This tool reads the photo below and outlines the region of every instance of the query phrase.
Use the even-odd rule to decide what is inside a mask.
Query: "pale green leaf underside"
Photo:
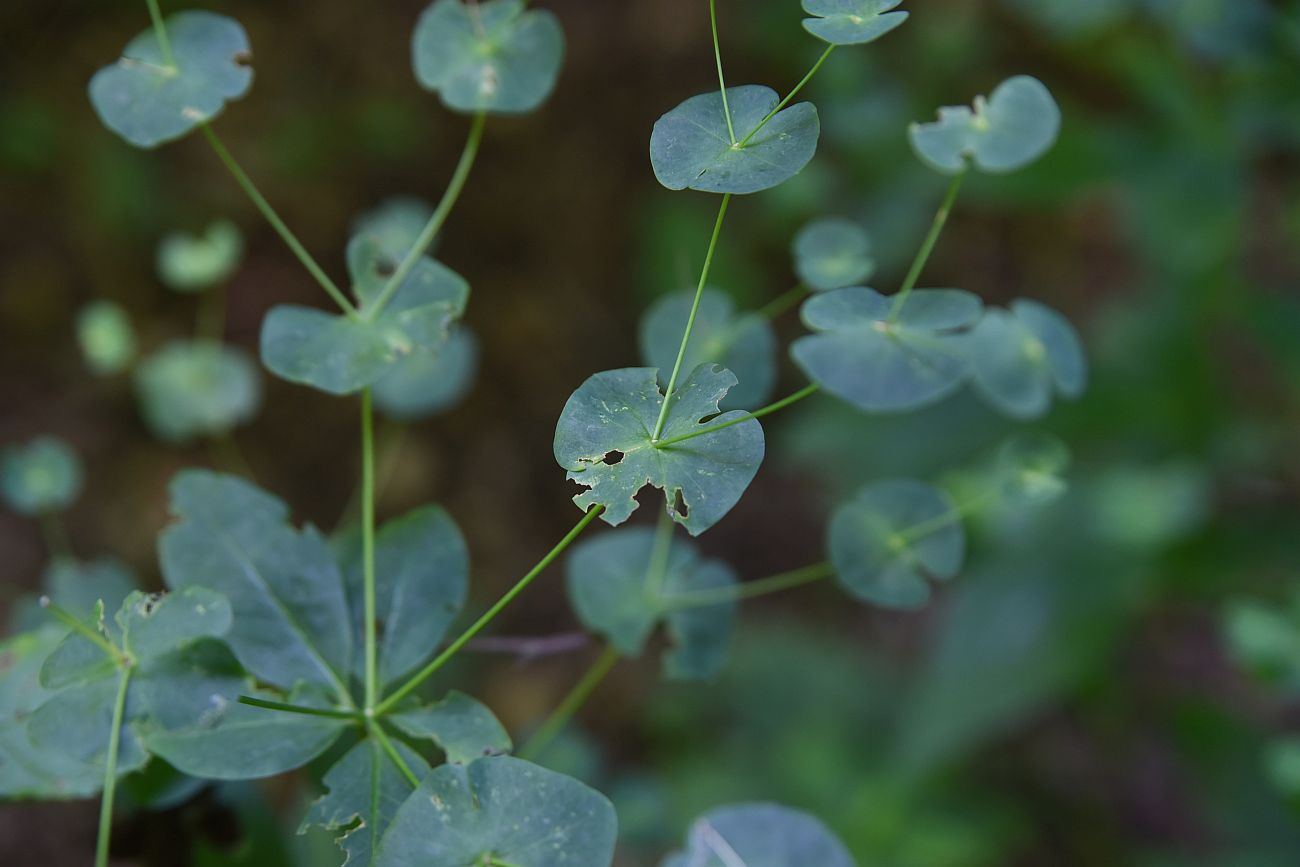
[[[602,636],[625,656],[639,656],[653,630],[661,623],[667,627],[671,645],[664,658],[665,673],[673,679],[697,679],[715,676],[727,659],[734,625],[735,604],[730,602],[687,609],[673,607],[672,600],[683,595],[731,587],[737,583],[733,570],[721,561],[704,559],[690,541],[673,540],[661,575],[653,573],[654,530],[636,527],[620,529],[578,544],[565,565],[570,602],[584,626]]]
[[[816,108],[808,102],[791,105],[774,116],[743,148],[732,144],[720,92],[711,92],[691,97],[661,117],[654,125],[650,143],[650,156],[655,175],[662,185],[672,190],[691,189],[707,192],[741,194],[755,193],[778,185],[803,170],[816,151],[820,128]],[[776,92],[764,86],[746,85],[727,89],[728,103],[737,140],[743,140],[781,101]]]
[[[509,752],[512,747],[512,742],[507,732],[491,711],[482,703],[465,694],[454,691],[441,700],[431,705],[411,708],[394,713],[390,716],[394,724],[410,737],[432,741],[444,752],[447,761],[462,764],[484,757]]]
[[[244,96],[251,84],[253,71],[246,63],[252,57],[248,39],[242,27],[232,19],[206,11],[184,11],[168,17],[165,24],[177,67],[167,67],[153,29],[143,32],[125,47],[121,60],[99,70],[91,80],[89,88],[91,102],[104,124],[131,144],[147,149],[183,136],[200,123],[218,115],[226,103]]]
[[[976,295],[952,289],[918,290],[911,294],[895,322],[887,321],[895,300],[864,287],[850,287],[817,294],[804,303],[801,315],[806,325],[818,333],[795,340],[791,347],[791,357],[807,375],[824,389],[865,412],[898,412],[912,410],[935,403],[958,389],[969,375],[969,365],[960,330],[975,323],[983,307]]]
[[[691,337],[683,363],[683,370],[692,370],[701,363],[714,362],[731,371],[739,380],[720,405],[725,410],[759,407],[768,402],[776,379],[776,337],[769,320],[757,314],[737,312],[729,294],[707,287],[701,298]],[[694,298],[694,291],[666,295],[657,301],[642,318],[639,333],[641,356],[647,366],[659,368],[662,386],[673,367]]]
[[[613,526],[623,523],[637,507],[635,495],[648,483],[665,491],[672,518],[696,536],[721,519],[737,502],[758,470],[764,454],[763,430],[755,419],[662,448],[652,445],[651,438],[663,401],[655,368],[627,368],[594,374],[568,399],[557,425],[553,451],[558,463],[568,471],[568,478],[589,489],[573,499],[584,510],[598,503],[606,508],[601,517]],[[707,362],[690,373],[674,392],[661,439],[667,439],[699,429],[703,418],[715,423],[743,416],[739,410],[718,415],[718,403],[737,382],[733,373]],[[676,508],[679,496],[686,509]]]
[[[872,255],[869,235],[861,226],[850,220],[839,218],[823,218],[805,225],[794,238],[792,249],[795,273],[807,287],[815,291],[825,291],[860,284],[874,275],[876,264]]]
[[[60,510],[70,505],[81,492],[83,473],[79,457],[65,442],[57,438],[45,436],[34,439],[28,443],[9,447],[0,454],[0,489],[8,506],[21,514],[34,515]]]
[[[1087,384],[1087,364],[1080,339],[1067,319],[1044,305],[1025,299],[1013,301],[1009,310],[990,309],[964,340],[976,391],[995,408],[1013,418],[1022,419],[1036,418],[1048,412],[1054,392],[1072,400],[1082,394]]]
[[[958,573],[964,556],[965,533],[949,495],[932,485],[909,479],[892,479],[870,484],[833,513],[827,536],[828,553],[840,584],[859,599],[886,607],[908,609],[922,607],[931,598],[927,578],[946,580]]]
[[[515,867],[610,867],[618,825],[612,806],[604,796],[575,780],[518,759],[505,756],[480,759],[466,765],[447,764],[434,769],[399,810],[381,843],[378,867],[476,867],[493,864]]]
[[[170,233],[159,243],[156,264],[159,276],[166,285],[179,292],[199,292],[223,282],[231,276],[239,265],[243,248],[243,240],[238,228],[229,220],[217,220],[208,226],[203,234],[198,236],[179,231]]]
[[[771,803],[752,803],[726,806],[714,809],[697,820],[690,830],[685,851],[671,854],[660,867],[804,867],[856,867],[855,862],[843,843],[819,820],[806,813]]]
[[[547,10],[526,10],[524,0],[490,0],[468,3],[457,0],[436,0],[419,18],[412,39],[412,54],[415,77],[424,88],[438,93],[448,108],[463,112],[523,113],[537,108],[551,94],[560,71],[565,46],[563,33],[555,16]]]
[[[256,364],[242,349],[213,342],[197,340],[176,340],[144,359],[135,372],[135,388],[144,422],[159,439],[181,445],[197,438],[220,436],[252,420],[260,409],[262,394],[261,380]]]
[[[1006,173],[1022,168],[1040,157],[1053,145],[1059,132],[1061,120],[1060,110],[1047,88],[1037,79],[1027,76],[1016,76],[1000,84],[989,98],[977,97],[972,108],[963,106],[940,108],[938,121],[910,126],[911,145],[923,161],[941,173],[955,174],[965,171],[969,163],[979,170],[990,173]]]
[[[833,45],[859,45],[872,42],[902,25],[910,15],[907,11],[892,12],[903,0],[803,0],[802,8],[811,18],[804,19],[803,26],[811,34]]]

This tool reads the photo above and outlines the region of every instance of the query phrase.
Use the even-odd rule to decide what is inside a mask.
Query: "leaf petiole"
[[[733,148],[741,146],[737,142],[727,96],[725,80],[721,55],[716,12],[716,0],[710,0],[709,7],[713,46],[721,96],[730,142]]]
[[[250,706],[283,712],[356,721],[364,719],[363,715],[360,711],[331,708],[319,708],[275,701],[245,695],[241,695],[238,699],[239,703]]]
[[[768,320],[775,319],[800,302],[810,291],[806,285],[801,282],[772,300],[758,310],[756,314]]]
[[[377,721],[369,720],[367,727],[369,733],[396,767],[413,787],[419,788],[421,781],[400,754],[388,736]]]
[[[899,532],[899,538],[909,543],[917,541],[943,528],[959,521],[977,510],[997,496],[997,492],[990,490],[955,506],[946,512],[908,527]]]
[[[105,774],[100,809],[95,861],[95,867],[107,867],[108,863],[112,825],[113,808],[117,776],[118,756],[128,690],[133,667],[125,665],[120,672],[118,689],[114,703],[109,741],[105,762]]]
[[[784,408],[818,391],[821,387],[815,382],[786,397],[758,410],[716,424],[708,425],[674,437],[653,443],[656,448],[664,448],[739,424],[765,416]]]
[[[54,602],[47,595],[40,598],[40,605],[59,621],[97,646],[119,666],[125,669],[133,666],[135,661],[129,654],[117,647],[102,634],[91,628],[66,609]]]
[[[158,0],[146,0],[157,41],[166,66],[169,70],[174,72],[177,68],[169,37],[165,27],[159,6]]]
[[[799,92],[809,83],[829,57],[836,46],[829,45],[813,66],[800,82],[739,142],[735,144],[735,148],[744,148],[758,132],[792,101]]]
[[[907,274],[890,310],[887,321],[891,323],[896,321],[910,293],[915,286],[930,256],[945,225],[961,187],[966,174],[965,170],[954,176],[943,201],[934,218],[932,225]]]
[[[372,390],[368,387],[361,392],[362,469],[362,535],[364,614],[364,707],[369,713],[374,707],[378,692],[375,551],[375,457]]]
[[[596,689],[620,659],[619,651],[611,645],[607,645],[588,670],[518,752],[519,757],[531,761],[536,759],[563,729]]]
[[[663,600],[665,611],[680,611],[754,598],[782,591],[827,578],[835,574],[830,562],[823,562],[798,569],[741,584],[704,590],[672,596]]]

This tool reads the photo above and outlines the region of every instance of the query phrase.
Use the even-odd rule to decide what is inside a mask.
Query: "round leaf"
[[[416,420],[433,416],[454,407],[468,394],[476,377],[478,364],[478,343],[467,327],[459,326],[453,329],[445,343],[433,349],[421,348],[398,360],[372,387],[376,407],[387,416],[400,420]]]
[[[412,53],[415,76],[422,86],[439,94],[447,108],[463,112],[523,113],[537,108],[550,94],[559,75],[564,53],[564,36],[556,17],[546,10],[526,10],[525,0],[489,0],[467,3],[457,0],[437,0],[421,14],[413,34]]]
[[[77,313],[76,324],[77,341],[87,365],[95,375],[104,376],[119,373],[129,366],[136,353],[136,338],[126,311],[118,304],[103,300],[92,302],[82,307]]]
[[[694,823],[689,834],[686,851],[669,855],[661,867],[817,867],[855,867],[855,862],[843,844],[819,820],[808,814],[775,804],[755,803],[726,806],[710,811]]]
[[[965,536],[956,508],[947,494],[932,485],[907,479],[881,481],[868,486],[835,511],[828,529],[828,552],[840,583],[857,598],[886,607],[908,609],[921,607],[929,600],[930,592],[926,577],[947,580],[956,574],[964,558]]]
[[[673,606],[673,597],[734,586],[737,580],[730,566],[720,561],[703,559],[693,544],[680,539],[672,542],[660,574],[656,574],[654,556],[655,530],[637,527],[617,530],[578,544],[567,561],[566,574],[569,599],[584,627],[603,636],[625,656],[640,656],[652,631],[660,622],[666,624],[673,646],[664,658],[665,674],[676,679],[708,678],[718,673],[728,654],[734,622],[735,602],[689,608]]]
[[[1013,302],[1009,311],[989,310],[964,340],[977,392],[997,409],[1014,418],[1028,419],[1043,415],[1049,408],[1054,391],[1070,399],[1079,397],[1086,387],[1087,367],[1081,342],[1067,319],[1038,302],[1021,299]]]
[[[201,437],[220,436],[254,419],[261,405],[261,381],[255,364],[242,349],[205,340],[177,340],[142,361],[135,374],[135,389],[145,423],[154,434],[164,441],[181,444]]]
[[[250,87],[253,73],[247,62],[251,55],[247,34],[235,20],[206,11],[186,11],[170,16],[164,23],[176,65],[168,65],[153,29],[143,32],[125,47],[121,60],[96,72],[89,85],[90,99],[103,124],[136,147],[151,148],[184,135],[199,124],[217,116],[228,102],[242,97]]]
[[[1056,499],[1066,491],[1067,484],[1061,476],[1070,464],[1070,453],[1065,444],[1055,437],[1042,434],[1016,436],[1004,443],[998,452],[997,473],[1001,481],[1004,496],[1013,503],[1040,504]]]
[[[755,313],[738,313],[730,296],[718,290],[706,288],[701,298],[690,342],[683,360],[683,370],[690,370],[705,362],[718,363],[735,374],[739,382],[719,405],[725,410],[758,407],[768,402],[776,377],[776,337],[769,320]],[[676,358],[694,299],[694,290],[665,296],[658,300],[642,318],[639,335],[642,358],[646,365],[659,368],[661,385],[665,385]]]
[[[852,221],[839,218],[826,218],[814,221],[803,227],[795,237],[792,247],[795,273],[806,286],[815,291],[824,291],[852,286],[868,279],[874,274],[876,265],[871,253],[870,239],[864,228]]]
[[[902,0],[803,0],[802,7],[805,12],[814,17],[804,19],[803,26],[811,34],[833,45],[858,45],[872,42],[895,29],[905,22],[909,14],[905,11],[890,11],[901,5]]]
[[[447,764],[436,768],[399,809],[381,843],[376,867],[467,867],[471,865],[509,865],[513,867],[610,867],[618,824],[612,806],[604,796],[573,779],[510,756],[479,759],[467,765]]]
[[[363,237],[380,252],[386,267],[395,268],[410,250],[432,216],[434,208],[422,199],[405,196],[394,196],[383,201],[378,206],[355,219],[352,228],[353,237]]]
[[[9,507],[22,514],[34,516],[62,510],[71,505],[80,494],[83,480],[83,469],[77,455],[63,440],[46,436],[34,439],[24,445],[9,446],[0,455],[0,491]]]
[[[806,325],[818,333],[795,340],[791,347],[791,357],[810,378],[831,393],[866,412],[896,412],[912,410],[938,402],[960,387],[970,371],[959,330],[973,324],[979,317],[982,306],[976,295],[953,289],[919,290],[911,294],[895,321],[888,320],[894,301],[868,288],[850,287],[817,294],[804,303],[801,314]]]
[[[243,249],[243,239],[236,225],[227,220],[218,220],[209,225],[202,237],[183,232],[172,232],[163,238],[157,252],[157,268],[160,279],[169,287],[180,292],[199,292],[221,283],[230,277],[239,265]]]
[[[801,171],[816,151],[820,128],[816,108],[809,102],[798,103],[779,112],[742,147],[732,141],[720,92],[712,92],[692,97],[661,117],[654,125],[650,143],[650,158],[659,183],[671,190],[692,189],[706,192],[748,194],[775,187]],[[748,85],[726,89],[736,140],[744,140],[781,101],[776,92],[764,86]]]
[[[721,519],[739,499],[757,471],[764,454],[764,436],[758,421],[750,420],[659,449],[650,440],[664,401],[654,368],[629,368],[593,374],[568,400],[557,425],[553,449],[557,462],[568,471],[567,478],[589,489],[573,499],[584,510],[598,503],[606,507],[601,517],[613,526],[623,523],[637,507],[636,495],[647,483],[664,490],[672,518],[696,536]],[[674,391],[661,438],[665,440],[698,430],[706,417],[712,425],[745,415],[737,410],[719,415],[719,402],[737,382],[733,374],[715,364],[700,364]]]
[[[1060,110],[1047,88],[1037,79],[1027,76],[1018,76],[1007,80],[997,87],[989,98],[976,97],[973,108],[962,106],[940,108],[938,121],[925,124],[913,124],[909,131],[912,146],[921,160],[936,170],[948,174],[958,174],[968,168],[968,159],[979,170],[990,173],[1006,173],[1022,168],[1042,156],[1055,143],[1061,123]]]

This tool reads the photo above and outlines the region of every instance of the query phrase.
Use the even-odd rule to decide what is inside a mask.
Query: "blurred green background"
[[[909,153],[905,127],[1023,71],[1045,80],[1064,108],[1062,141],[1042,162],[1011,178],[972,177],[923,282],[970,289],[992,303],[1032,296],[1065,312],[1083,333],[1094,371],[1089,392],[1035,426],[1063,437],[1075,453],[1071,493],[1040,514],[977,519],[967,569],[922,613],[896,614],[850,604],[828,585],[747,604],[729,669],[713,684],[661,684],[654,656],[620,666],[546,761],[602,788],[620,808],[623,865],[653,865],[699,812],[726,801],[773,800],[811,811],[836,829],[864,867],[1098,865],[1267,867],[1300,863],[1300,785],[1268,762],[1270,742],[1300,728],[1300,691],[1253,677],[1226,646],[1223,613],[1236,599],[1283,600],[1300,585],[1300,20],[1296,3],[1231,0],[911,0],[908,24],[869,49],[837,51],[807,92],[822,113],[823,135],[814,164],[777,191],[736,200],[711,281],[754,308],[791,286],[789,240],[811,217],[852,216],[870,228],[880,266],[875,285],[893,291],[945,187]],[[479,376],[468,398],[445,416],[384,431],[382,517],[436,499],[467,533],[474,563],[471,613],[505,589],[577,519],[550,444],[564,399],[593,371],[636,365],[636,320],[656,296],[694,283],[717,199],[659,188],[646,158],[650,127],[661,113],[715,83],[703,0],[546,0],[566,28],[568,55],[556,95],[535,116],[492,121],[477,169],[436,253],[474,286],[467,321],[480,339]],[[16,0],[0,8],[0,445],[51,432],[72,442],[87,463],[87,490],[66,520],[77,553],[118,556],[158,584],[153,538],[166,521],[165,482],[183,465],[229,466],[225,450],[161,445],[139,420],[129,377],[93,378],[78,354],[72,322],[80,305],[104,297],[128,307],[146,351],[193,329],[195,299],[164,290],[153,268],[160,237],[227,216],[244,231],[247,255],[228,287],[228,338],[255,352],[261,318],[272,304],[324,300],[197,136],[150,153],[131,149],[99,126],[84,93],[90,75],[148,23],[143,4],[116,0]],[[339,278],[350,219],[396,193],[438,198],[467,127],[416,86],[408,67],[408,38],[422,3],[240,2],[202,4],[240,19],[254,44],[255,87],[216,127],[304,243]],[[967,396],[905,418],[864,417],[819,396],[769,421],[769,456],[745,500],[699,544],[750,579],[821,559],[824,520],[833,504],[866,482],[900,474],[935,480],[981,459],[1013,428]],[[177,805],[125,814],[113,844],[123,865],[311,865],[328,839],[292,835],[314,785],[310,772],[269,784],[212,787]],[[292,504],[299,518],[332,529],[349,505],[358,472],[356,405],[264,376],[264,410],[234,435],[257,481]],[[788,89],[820,54],[794,0],[723,0],[720,11],[729,81]],[[517,733],[538,722],[591,662],[593,647],[536,661],[471,653],[455,671]],[[94,844],[93,804],[0,805],[0,864],[83,864]],[[46,554],[37,526],[0,511],[1,606],[38,586]],[[556,569],[493,626],[498,635],[549,634],[577,629]],[[785,341],[802,333],[795,315],[777,323]],[[781,394],[803,384],[783,359]]]

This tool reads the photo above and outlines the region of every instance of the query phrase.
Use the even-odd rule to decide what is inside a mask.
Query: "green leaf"
[[[345,864],[355,867],[368,867],[372,864],[375,841],[380,839],[400,807],[415,789],[392,760],[373,739],[363,739],[328,770],[322,781],[328,792],[312,805],[297,832],[302,835],[314,824],[330,830],[346,829],[335,840],[347,856]],[[394,746],[410,769],[421,779],[430,772],[430,767],[421,756],[400,742],[394,742]]]
[[[459,112],[526,113],[542,105],[553,89],[563,61],[565,40],[557,18],[546,10],[526,10],[524,0],[488,0],[466,4],[460,0],[436,0],[420,16],[413,35],[412,53],[415,76],[422,87],[439,94],[445,106]]]
[[[182,444],[198,438],[220,436],[252,420],[260,409],[262,394],[261,380],[255,363],[242,349],[204,340],[178,340],[169,343],[141,363],[135,374],[135,387],[144,421],[154,435],[167,442]]]
[[[338,395],[354,393],[381,380],[405,359],[417,352],[437,352],[449,338],[451,325],[463,313],[470,287],[459,275],[427,256],[422,256],[382,311],[375,314],[369,310],[391,275],[390,238],[365,234],[353,238],[346,253],[360,310],[357,316],[337,315],[314,308],[286,305],[274,307],[265,319],[261,335],[261,355],[267,367],[282,378]]]
[[[181,292],[200,292],[222,283],[232,275],[239,265],[243,249],[243,239],[237,227],[228,220],[218,220],[211,223],[201,237],[178,231],[167,234],[158,247],[156,265],[160,279],[172,289]]]
[[[363,237],[372,248],[379,251],[385,269],[395,269],[413,246],[433,214],[434,208],[422,199],[406,196],[394,196],[383,201],[379,205],[356,218],[352,226],[352,238]]]
[[[1061,124],[1060,110],[1047,88],[1037,79],[1027,76],[1016,76],[1001,83],[988,98],[976,97],[972,109],[964,106],[939,108],[937,122],[911,125],[909,134],[913,148],[923,162],[941,173],[956,174],[965,171],[970,164],[982,171],[995,174],[1011,172],[1030,164],[1049,150],[1056,140]]]
[[[975,295],[956,289],[919,290],[911,294],[896,319],[889,321],[894,300],[866,287],[850,287],[817,294],[802,305],[803,323],[818,333],[798,339],[790,346],[793,360],[815,383],[861,410],[869,412],[897,412],[913,410],[936,403],[957,390],[970,373],[961,330],[978,321],[982,305]]]
[[[167,594],[133,592],[124,601],[115,618],[122,633],[124,648],[138,660],[144,661],[174,651],[203,637],[221,637],[229,631],[233,616],[230,604],[224,596],[204,587],[188,586]]]
[[[446,631],[463,607],[468,589],[469,555],[465,540],[454,520],[439,506],[426,506],[383,525],[375,539],[376,611],[380,634],[377,661],[381,687],[420,666],[440,644]],[[360,647],[364,642],[364,565],[359,528],[334,542],[334,552],[344,577],[353,621],[353,646]],[[352,672],[359,678],[364,678],[364,660],[357,653]]]
[[[433,349],[419,349],[400,359],[373,386],[373,396],[376,408],[391,418],[407,421],[430,417],[453,407],[465,397],[473,384],[478,365],[478,346],[473,334],[465,326],[456,326],[446,342]]]
[[[902,0],[803,0],[802,7],[805,12],[814,17],[804,19],[803,26],[811,34],[833,45],[858,45],[872,42],[895,29],[905,22],[909,15],[906,11],[890,11],[901,5]]]
[[[340,695],[345,694],[344,677],[351,669],[352,635],[350,613],[340,574],[321,535],[310,527],[299,533],[286,524],[288,508],[279,500],[239,478],[201,470],[179,472],[170,485],[171,511],[179,520],[160,534],[159,547],[161,568],[168,587],[206,586],[228,597],[235,617],[227,639],[236,655],[249,671],[265,682],[287,688],[301,681],[322,686]]]
[[[113,672],[110,676],[96,677],[58,691],[32,713],[27,723],[28,738],[38,751],[56,752],[102,774],[110,742],[115,702],[119,687],[119,673]],[[117,758],[119,775],[138,769],[146,763],[148,755],[131,722],[141,711],[128,692],[126,719],[123,724]]]
[[[380,846],[378,867],[466,867],[470,865],[508,865],[512,867],[610,867],[618,824],[612,806],[605,797],[577,781],[514,757],[481,758],[467,765],[442,765],[429,774],[398,812]]]
[[[63,440],[43,435],[24,444],[11,446],[0,452],[0,492],[8,506],[21,514],[33,516],[60,511],[71,505],[80,494],[83,481],[82,465],[76,453]]]
[[[569,600],[585,628],[604,637],[625,656],[639,657],[656,625],[665,624],[672,644],[664,658],[665,675],[674,679],[705,679],[718,674],[729,653],[735,618],[735,602],[688,608],[673,605],[674,599],[694,593],[732,587],[738,582],[732,569],[721,561],[703,558],[691,542],[675,539],[661,563],[654,563],[655,530],[636,527],[618,530],[577,544],[567,562],[566,573]]]
[[[78,618],[85,618],[91,616],[98,601],[103,600],[105,610],[117,611],[128,594],[139,586],[138,577],[127,565],[113,558],[104,558],[83,562],[67,558],[57,558],[47,566],[42,579],[44,594]]]
[[[869,235],[861,226],[850,220],[839,218],[823,218],[805,225],[794,238],[792,249],[795,273],[806,286],[815,291],[824,291],[851,286],[869,279],[875,272],[876,264],[872,255]]]
[[[1070,399],[1081,397],[1087,383],[1087,366],[1081,342],[1068,320],[1044,305],[1023,298],[1012,302],[1009,311],[990,309],[965,339],[976,391],[998,410],[1013,418],[1024,419],[1039,417],[1048,411],[1054,391]]]
[[[103,124],[136,147],[149,148],[180,137],[221,112],[226,103],[242,97],[250,87],[253,73],[247,62],[252,54],[246,33],[234,19],[204,11],[184,11],[171,16],[164,23],[176,64],[168,66],[153,29],[143,32],[125,47],[122,58],[112,65],[100,69],[90,81],[89,97]]]
[[[669,855],[661,867],[817,867],[855,867],[855,862],[843,844],[822,822],[807,813],[770,803],[750,803],[715,808],[692,824],[685,851]]]
[[[1003,496],[1010,502],[1029,505],[1037,505],[1052,501],[1064,494],[1068,486],[1063,476],[1070,463],[1070,453],[1066,445],[1057,438],[1044,434],[1027,434],[1008,439],[999,450],[996,472],[1001,484]]]
[[[1268,680],[1282,681],[1288,689],[1300,689],[1300,599],[1295,599],[1289,607],[1275,606],[1252,600],[1238,600],[1228,606],[1224,626],[1229,647],[1242,665]]]
[[[117,661],[106,653],[103,648],[77,631],[67,632],[65,637],[46,658],[40,670],[40,685],[46,689],[55,690],[92,679],[115,676],[118,670]],[[114,642],[117,637],[109,633],[105,619],[103,602],[97,602],[88,616],[82,619],[83,625],[107,641]]]
[[[659,183],[671,190],[691,189],[707,192],[741,194],[754,193],[777,186],[800,172],[816,152],[820,128],[816,108],[809,102],[798,103],[781,110],[741,148],[731,138],[720,92],[711,92],[692,97],[661,117],[654,125],[650,143],[650,158]],[[765,86],[747,85],[726,89],[736,139],[743,141],[781,101],[777,93]]]
[[[491,711],[480,702],[460,692],[452,691],[442,700],[431,705],[412,708],[393,713],[390,718],[395,725],[411,738],[432,740],[445,754],[447,762],[463,764],[483,757],[509,752],[512,748],[512,742],[507,732]]]
[[[864,601],[892,608],[909,609],[923,607],[930,599],[930,589],[926,578],[949,580],[962,567],[966,537],[955,505],[946,493],[931,485],[906,478],[872,483],[836,510],[828,528],[828,551],[839,581],[851,594]]]
[[[78,311],[76,319],[76,332],[78,344],[87,365],[94,375],[107,376],[122,372],[130,365],[136,355],[136,338],[128,315],[122,307],[114,302],[101,300],[87,303]]]
[[[690,342],[683,360],[683,370],[691,370],[705,361],[718,363],[735,374],[739,382],[719,405],[726,410],[761,406],[769,400],[776,377],[776,337],[769,320],[755,313],[738,313],[730,296],[719,290],[706,288],[701,298]],[[659,368],[661,385],[666,385],[667,375],[673,368],[694,299],[694,290],[665,296],[655,303],[642,319],[639,333],[642,358],[646,365]]]
[[[557,424],[554,451],[557,462],[568,471],[567,478],[589,489],[573,499],[584,510],[598,503],[606,507],[601,517],[613,526],[623,523],[637,507],[635,496],[647,483],[664,490],[672,518],[696,536],[721,519],[737,502],[758,470],[764,454],[763,431],[755,419],[658,449],[650,441],[663,402],[655,368],[627,368],[594,374],[570,397]],[[668,439],[697,430],[704,418],[715,424],[743,416],[739,410],[718,415],[718,403],[737,382],[733,373],[708,362],[697,367],[673,393],[661,439]]]

